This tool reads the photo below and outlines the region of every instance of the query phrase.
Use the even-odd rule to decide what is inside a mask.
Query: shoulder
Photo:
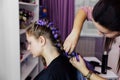
[[[85,12],[87,16],[87,20],[93,21],[92,20],[92,15],[93,7],[88,6],[85,6],[80,8],[81,9]]]
[[[51,72],[59,72],[57,71],[61,72],[66,71],[64,70],[68,63],[66,60],[65,62],[67,62],[66,65],[63,61],[65,60],[57,60],[59,61],[55,61],[49,68]]]
[[[51,72],[58,72],[63,74],[64,71],[64,73],[68,72],[68,70],[72,71],[74,68],[70,62],[69,62],[68,58],[67,58],[64,56],[60,56],[55,60],[54,61],[52,64],[53,65],[49,65],[51,66],[49,67]]]

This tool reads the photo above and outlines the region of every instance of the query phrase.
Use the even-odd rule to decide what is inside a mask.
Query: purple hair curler
[[[52,26],[53,24],[53,22],[50,22],[48,25],[48,27]]]
[[[54,38],[57,39],[58,38],[58,34],[54,34]]]
[[[76,52],[72,52],[72,55],[75,56],[77,61],[80,61],[77,53]]]
[[[37,23],[37,24],[42,26],[47,24],[48,23],[42,20],[38,20]]]
[[[65,56],[69,57],[68,58],[72,57],[76,57],[76,60],[79,61],[80,61],[77,53],[75,52],[70,53],[72,54],[65,53]]]

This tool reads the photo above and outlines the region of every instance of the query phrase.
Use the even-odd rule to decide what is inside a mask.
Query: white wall
[[[75,0],[75,14],[77,12],[80,7],[85,6],[94,6],[98,0]]]
[[[19,53],[20,55],[19,50],[19,18],[18,20],[19,16],[18,11],[19,10],[18,5],[18,0],[0,0],[0,80],[20,80],[20,64]]]
[[[86,20],[83,26],[82,33],[81,31],[81,36],[95,37],[99,37],[101,36],[97,34],[97,31],[95,27],[91,21],[88,21]],[[81,7],[85,6],[89,6],[93,7],[98,1],[99,0],[75,0],[75,16],[80,8]]]

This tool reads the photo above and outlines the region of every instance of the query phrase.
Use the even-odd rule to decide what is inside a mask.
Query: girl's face
[[[40,56],[41,50],[42,52],[42,47],[38,39],[37,40],[34,36],[26,34],[26,36],[28,43],[28,49],[27,47],[28,51],[30,51],[33,56],[33,57],[37,57]]]
[[[111,31],[101,25],[93,20],[93,24],[95,25],[98,30],[100,35],[110,38],[114,38],[118,36],[119,34],[120,36],[120,32],[115,31]]]

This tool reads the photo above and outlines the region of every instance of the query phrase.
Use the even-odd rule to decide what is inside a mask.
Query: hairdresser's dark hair
[[[97,4],[94,6],[92,14],[94,20],[104,27],[112,31],[116,31],[120,32],[120,0],[99,0]],[[108,52],[110,47],[109,47],[114,41],[114,39],[106,39],[107,42],[105,46],[105,50],[108,50]],[[119,56],[118,65],[117,67],[119,72],[120,68],[120,58]]]
[[[46,19],[42,19],[40,20],[39,20],[31,24],[30,26],[26,31],[27,34],[29,35],[33,35],[36,39],[40,37],[41,36],[43,36],[49,39],[54,47],[56,47],[56,49],[57,49],[59,53],[63,52],[62,41],[61,41],[58,28],[56,27],[55,26],[52,22],[50,22]]]
[[[99,23],[99,24],[112,31],[116,31],[120,32],[120,0],[99,0],[97,4],[94,6],[92,14],[94,20]]]
[[[113,43],[116,42],[115,38],[106,38],[104,47],[104,51],[107,51],[109,54],[109,52],[111,49]],[[119,73],[120,67],[120,54],[119,57],[117,65],[117,73]],[[119,47],[120,49],[120,46]]]

